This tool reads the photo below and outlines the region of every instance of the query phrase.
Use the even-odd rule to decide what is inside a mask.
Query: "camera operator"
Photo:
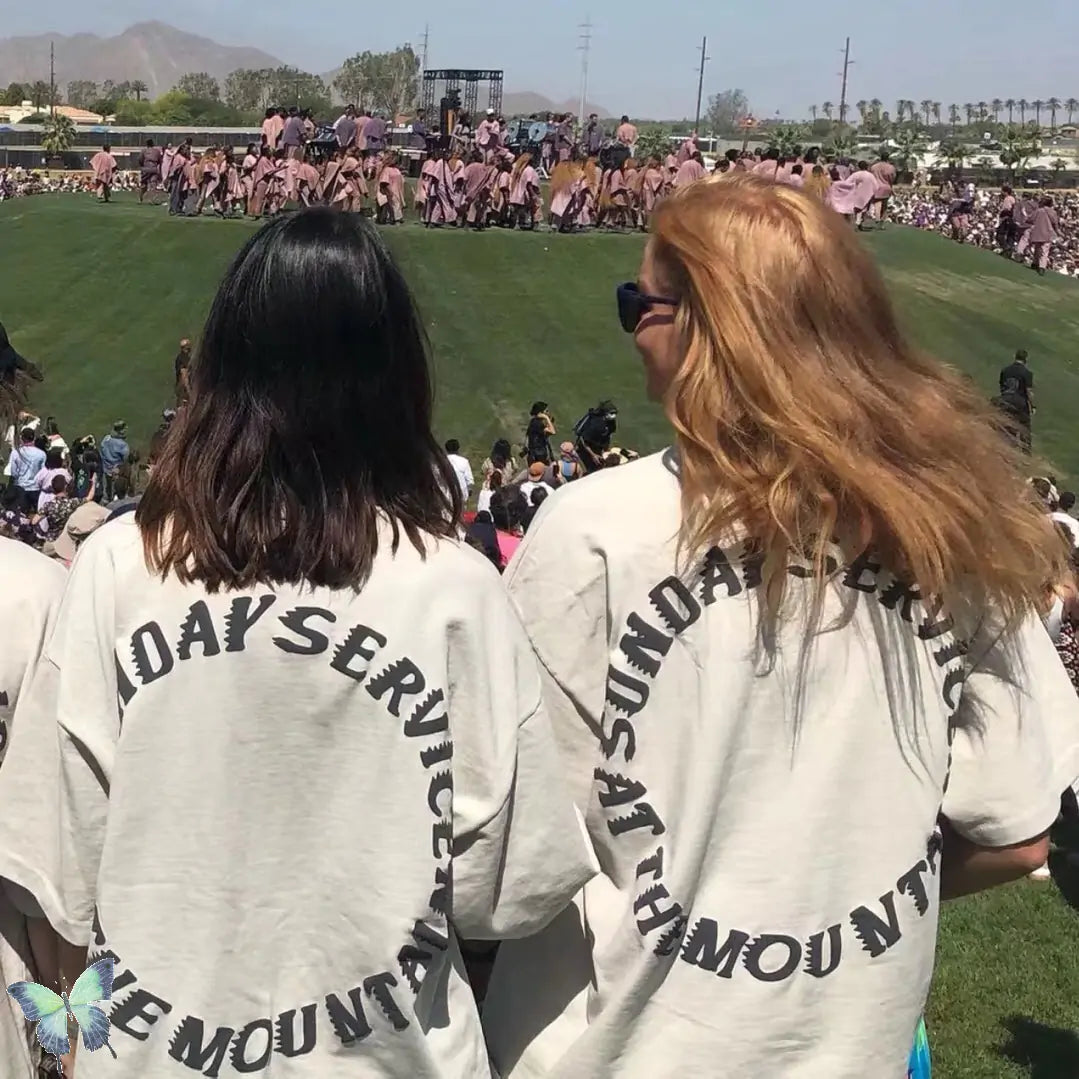
[[[575,426],[577,454],[586,474],[602,469],[604,465],[604,458],[611,446],[612,437],[617,428],[617,408],[612,401],[601,401],[598,405],[588,410]]]

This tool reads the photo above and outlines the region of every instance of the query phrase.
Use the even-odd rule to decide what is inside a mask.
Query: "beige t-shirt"
[[[681,572],[675,568],[681,494],[670,455],[658,455],[572,484],[547,500],[505,576],[546,674],[545,698],[602,870],[571,909],[535,939],[504,946],[493,974],[484,1019],[493,1059],[504,1076],[645,1079],[722,1074],[780,1079],[902,1079],[932,974],[939,907],[940,811],[971,841],[995,847],[1042,834],[1057,815],[1060,794],[1079,773],[1079,700],[1037,619],[1002,641],[980,633],[967,652],[946,618],[868,557],[840,569],[811,647],[802,649],[806,567],[792,567],[787,611],[773,656],[756,650],[758,564],[742,544],[712,550]]]
[[[128,515],[101,528],[80,549],[53,635],[21,713],[14,755],[0,773],[0,873],[32,892],[63,936],[117,956],[111,1023],[115,1061],[104,1051],[79,1054],[79,1079],[134,1079],[269,1073],[287,1077],[376,1076],[476,1078],[489,1070],[478,1015],[462,970],[457,938],[502,938],[537,932],[594,872],[580,822],[562,782],[534,658],[496,572],[473,551],[446,541],[422,559],[405,539],[394,557],[385,541],[362,591],[256,586],[245,592],[217,594],[147,574],[136,522]]]
[[[32,679],[43,644],[54,620],[67,577],[64,567],[17,541],[0,538],[0,768],[5,760],[14,731],[13,719],[17,702]],[[26,1022],[17,1003],[5,992],[0,1003],[0,1074],[11,1079],[36,1079],[38,1053],[34,1046],[32,1026]],[[25,918],[0,883],[0,988],[32,976],[27,964],[28,948]],[[14,809],[15,827],[23,808]]]

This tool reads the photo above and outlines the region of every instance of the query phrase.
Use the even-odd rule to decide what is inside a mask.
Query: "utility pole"
[[[846,101],[848,82],[848,76],[849,68],[852,62],[850,59],[850,37],[848,36],[845,42],[843,69],[841,75],[842,80],[841,89],[839,113],[840,125],[844,125],[846,121],[847,102]]]
[[[694,132],[699,135],[699,130],[703,88],[703,83],[705,67],[707,62],[710,58],[706,56],[707,40],[706,36],[702,38],[702,44],[699,49],[700,53],[699,77],[694,126]]]
[[[425,24],[425,28],[422,37],[421,74],[427,70],[428,62],[429,34],[429,24]]]
[[[55,56],[54,43],[50,42],[50,116],[55,116],[55,102],[56,98],[55,83]]]
[[[588,15],[585,22],[579,26],[580,33],[578,49],[582,54],[581,81],[581,87],[579,109],[579,128],[583,131],[585,124],[586,99],[588,87],[589,59],[593,26]]]

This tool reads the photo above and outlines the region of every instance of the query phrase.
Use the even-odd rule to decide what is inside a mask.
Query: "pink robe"
[[[399,222],[403,220],[404,195],[404,185],[403,176],[399,168],[393,165],[386,165],[381,171],[378,177],[378,188],[376,196],[376,203],[380,206],[390,205],[394,221]]]
[[[474,162],[465,167],[462,178],[464,186],[463,200],[468,209],[468,223],[479,223],[489,197],[493,179],[493,170],[485,164]]]
[[[893,188],[897,175],[895,167],[888,162],[878,161],[871,166],[869,170],[874,176],[877,182],[877,192],[875,197],[882,200],[892,197]]]
[[[262,135],[264,144],[275,150],[284,129],[284,122],[281,117],[276,115],[264,120],[261,126]]]
[[[676,156],[679,165],[683,164],[690,159],[697,149],[697,147],[691,139],[686,139],[680,146]]]
[[[367,144],[366,129],[371,117],[367,116],[361,116],[356,118],[356,134],[354,142],[355,149],[361,154],[365,152],[367,148]]]
[[[512,178],[509,195],[509,201],[511,206],[527,206],[532,204],[539,189],[539,180],[537,170],[530,164],[524,167],[517,176]]]
[[[1039,206],[1034,213],[1027,239],[1029,243],[1038,244],[1049,244],[1055,242],[1058,238],[1058,219],[1055,210],[1049,207]]]
[[[646,213],[651,213],[662,193],[664,182],[663,173],[657,168],[646,168],[643,174],[640,187],[641,207]]]
[[[117,162],[110,152],[100,151],[91,158],[90,165],[93,172],[94,184],[102,187],[111,186],[117,166]]]
[[[621,170],[613,169],[607,175],[608,192],[611,203],[620,207],[625,207],[628,203],[628,194],[625,176]]]
[[[457,211],[453,188],[453,175],[447,160],[431,161],[432,168],[428,175],[427,200],[425,204],[425,222],[432,224],[446,224],[456,219]]]
[[[681,164],[673,181],[673,187],[680,188],[701,179],[706,175],[706,171],[700,162],[690,159]]]
[[[844,180],[834,181],[829,188],[826,198],[827,204],[846,217],[865,210],[876,196],[877,180],[870,171],[860,170]]]
[[[173,149],[164,149],[160,167],[160,175],[163,182],[167,183],[172,171],[172,164],[176,156],[177,151]]]
[[[244,157],[240,171],[242,187],[247,198],[250,199],[254,190],[254,173],[260,159],[253,154],[249,154]]]
[[[431,178],[436,169],[438,162],[432,159],[425,160],[421,168],[421,173],[416,186],[414,198],[414,203],[417,207],[424,208],[430,195]]]
[[[247,193],[240,175],[240,168],[233,162],[225,166],[225,181],[227,198],[234,203],[243,201]]]

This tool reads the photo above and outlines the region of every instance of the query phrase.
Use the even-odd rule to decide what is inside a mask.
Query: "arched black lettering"
[[[968,650],[965,642],[954,640],[933,650],[933,657],[938,666],[942,668],[946,667],[949,663],[966,655]]]
[[[326,1008],[335,1034],[343,1044],[349,1045],[356,1041],[361,1041],[371,1034],[371,1028],[366,1018],[362,998],[361,987],[355,987],[348,992],[351,1009],[341,1002],[336,994],[329,994],[325,999]]]
[[[345,640],[335,649],[331,667],[359,682],[363,682],[368,672],[370,661],[374,658],[376,650],[368,647],[368,642],[374,642],[379,649],[386,645],[386,638],[378,632],[363,625],[357,625],[350,630]],[[363,660],[361,664],[353,665],[356,659]]]
[[[449,856],[452,850],[453,835],[451,822],[447,820],[438,820],[432,828],[432,853],[434,858],[439,859]],[[445,850],[441,849],[444,845]]]
[[[418,920],[411,931],[415,944],[405,944],[398,953],[398,961],[403,977],[414,994],[418,993],[430,967],[440,953],[444,952],[448,943],[447,939]]]
[[[941,617],[944,607],[944,602],[940,597],[936,596],[927,599],[924,604],[926,611],[926,618],[919,624],[917,632],[920,639],[927,640],[935,639],[954,629],[954,619],[947,615]]]
[[[750,975],[756,980],[768,983],[782,981],[791,976],[799,967],[802,952],[801,943],[793,937],[780,934],[762,934],[751,942],[745,949],[743,955],[743,965]],[[764,954],[771,948],[781,951],[785,948],[786,954],[780,958],[779,965],[768,971],[764,966]]]
[[[601,748],[606,758],[610,759],[619,749],[620,738],[625,737],[625,746],[621,753],[622,758],[627,761],[632,761],[635,754],[635,732],[632,724],[627,718],[617,717],[612,724],[609,736],[605,733],[601,735]]]
[[[764,554],[757,549],[752,541],[747,541],[742,563],[742,576],[744,587],[750,590],[757,588],[762,584],[763,576]]]
[[[174,665],[174,659],[160,626],[155,622],[148,622],[134,631],[131,640],[131,646],[136,674],[143,685],[150,684],[170,672]]]
[[[938,859],[943,850],[943,837],[940,829],[936,829],[931,834],[927,842],[927,848],[926,861],[932,874],[936,876]]]
[[[965,682],[966,673],[962,665],[947,669],[942,688],[942,696],[944,701],[953,712],[958,708],[960,701],[960,692]]]
[[[422,749],[420,753],[421,762],[426,770],[437,764],[447,762],[452,759],[453,744],[451,740],[447,739],[437,745]]]
[[[190,658],[193,645],[200,644],[203,657],[219,655],[221,649],[209,609],[205,601],[199,600],[191,605],[189,612],[181,626],[181,631],[176,651],[179,659],[184,662]]]
[[[869,552],[865,552],[852,562],[842,580],[843,585],[869,594],[875,592],[877,588],[877,576],[881,571],[882,565],[873,559]]]
[[[329,637],[306,623],[313,618],[321,618],[332,624],[336,622],[336,615],[331,611],[316,607],[300,606],[289,610],[278,618],[283,627],[297,635],[299,641],[279,636],[273,637],[273,644],[281,650],[289,654],[310,656],[324,653],[329,646]]]
[[[718,946],[718,925],[712,918],[699,918],[685,939],[682,948],[681,957],[683,961],[714,973],[730,980],[742,949],[749,940],[748,934],[738,930],[730,930],[722,946]]]
[[[879,594],[879,602],[886,608],[892,610],[899,609],[901,619],[908,623],[913,623],[913,607],[915,603],[920,603],[923,597],[917,585],[913,585],[896,578]]]
[[[380,700],[386,692],[390,691],[390,698],[386,705],[387,710],[396,718],[400,715],[401,700],[406,695],[415,696],[424,692],[426,685],[426,679],[411,659],[402,657],[371,678],[367,685],[367,691],[375,700]]]
[[[606,701],[613,707],[631,716],[640,712],[648,701],[649,687],[644,681],[610,666],[608,672],[608,679],[606,693]]]
[[[597,767],[594,771],[594,780],[603,784],[606,789],[597,792],[598,803],[603,807],[607,808],[624,805],[635,801],[641,798],[647,793],[647,789],[641,782],[627,778],[617,773],[612,773]]]
[[[109,1018],[110,1024],[140,1041],[146,1040],[149,1036],[151,1028],[161,1017],[171,1012],[172,1008],[171,1004],[141,988],[137,988],[127,997],[114,1005]],[[145,1029],[138,1029],[131,1025],[136,1020],[146,1024]],[[114,980],[113,992],[118,991]],[[157,1012],[148,1011],[152,1006]]]
[[[653,954],[658,957],[668,957],[674,954],[681,946],[685,934],[685,930],[688,920],[684,913],[680,913],[676,919],[662,933],[653,950]]]
[[[703,603],[708,607],[715,602],[717,587],[725,587],[728,598],[742,593],[742,583],[723,550],[719,547],[713,547],[705,554],[701,568],[701,595]]]
[[[431,910],[439,914],[447,915],[449,908],[449,889],[451,881],[452,864],[445,869],[436,866],[435,875],[435,886],[428,903]]]
[[[616,836],[641,828],[650,828],[654,836],[658,836],[664,833],[665,826],[662,820],[648,802],[640,802],[635,805],[632,813],[612,819],[607,822],[610,833]]]
[[[452,802],[453,782],[452,775],[449,769],[432,775],[429,786],[428,795],[428,804],[432,813],[441,818],[443,812],[448,813],[452,811]],[[444,809],[439,803],[439,796],[444,793],[451,795],[447,800]]]
[[[95,904],[93,911],[92,929],[94,945],[98,948],[104,947],[106,941],[106,937],[100,919],[99,912]]]
[[[316,1047],[316,1018],[317,1004],[311,1003],[301,1009],[302,1025],[302,1043],[297,1046],[295,1036],[295,1022],[296,1010],[292,1009],[279,1015],[275,1024],[274,1048],[277,1053],[289,1058],[307,1054]]]
[[[644,621],[638,613],[632,611],[627,620],[627,630],[620,639],[619,647],[629,664],[653,678],[659,672],[661,658],[667,656],[673,639]]]
[[[435,689],[430,691],[424,699],[416,705],[403,727],[403,732],[406,737],[423,737],[443,733],[448,730],[448,717],[444,708],[438,708],[444,702],[444,692],[440,689]]]
[[[188,1014],[170,1039],[168,1055],[192,1070],[201,1072],[208,1079],[216,1079],[234,1034],[233,1028],[218,1027],[207,1044],[203,1044],[205,1026],[200,1018]]]
[[[276,595],[271,593],[259,597],[252,612],[252,597],[242,596],[234,598],[225,617],[225,650],[230,653],[241,652],[246,648],[246,636],[251,627],[260,620],[276,601]]]
[[[702,608],[681,580],[671,575],[649,591],[649,599],[660,617],[675,635],[682,633],[700,618]]]
[[[124,710],[130,702],[136,692],[136,687],[128,677],[119,660],[119,656],[114,653],[115,668],[116,672],[118,697],[120,704],[120,712],[121,718]]]
[[[664,851],[661,845],[654,853],[637,864],[636,875],[638,879],[646,875],[651,876],[653,880],[660,880],[663,876],[663,867]]]
[[[400,1032],[409,1026],[408,1021],[397,1004],[391,989],[398,984],[396,978],[389,972],[383,972],[364,979],[363,987],[368,996],[375,1000],[395,1031]]]
[[[865,906],[860,906],[851,912],[850,919],[863,948],[875,959],[896,943],[901,937],[894,901],[894,893],[889,891],[878,900],[884,908],[886,921]]]
[[[923,859],[898,879],[896,886],[897,891],[901,894],[910,894],[919,916],[924,916],[929,908],[929,896],[922,877],[930,870],[927,861]]]
[[[670,895],[664,884],[656,883],[643,891],[635,900],[633,908],[639,933],[644,936],[677,918],[682,912],[682,906],[676,902],[664,905],[664,901],[670,899]],[[645,916],[641,917],[642,912],[648,912]]]
[[[273,1048],[273,1024],[269,1018],[260,1018],[249,1023],[236,1034],[230,1056],[232,1067],[239,1073],[250,1073],[264,1069],[269,1062]],[[255,1055],[253,1059],[248,1059],[249,1042],[255,1038]],[[254,1037],[258,1034],[263,1035],[265,1039]],[[263,1040],[265,1045],[258,1044]]]
[[[827,933],[829,948],[829,957],[826,963],[824,956],[824,932],[814,933],[808,940],[805,948],[806,962],[805,972],[817,978],[822,978],[833,972],[839,965],[842,953],[842,945],[841,926],[837,924],[828,928]]]

